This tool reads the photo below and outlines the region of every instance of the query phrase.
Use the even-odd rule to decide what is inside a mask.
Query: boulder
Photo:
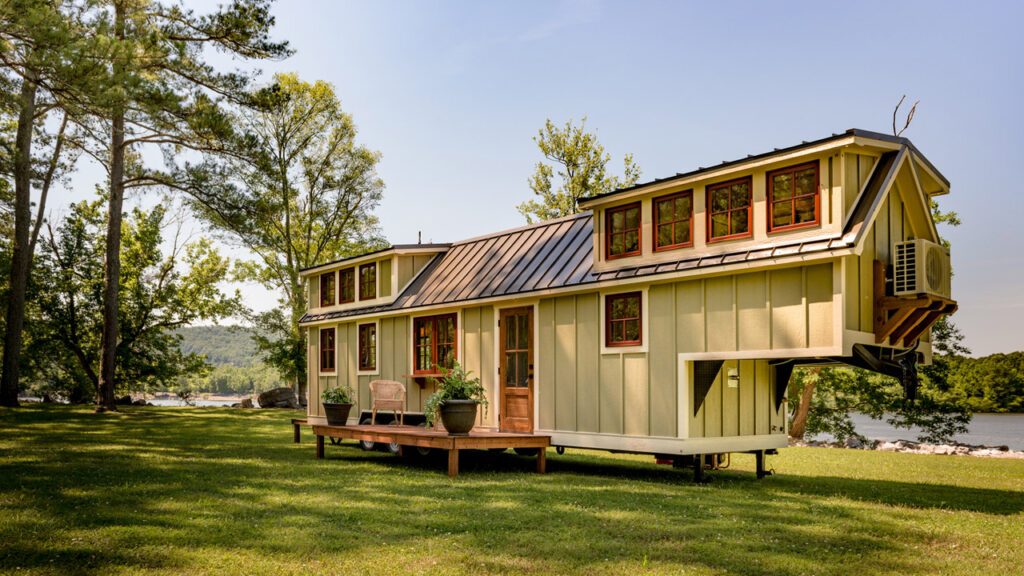
[[[254,406],[253,402],[251,398],[245,398],[239,403],[239,407],[242,408],[246,409],[250,408],[254,408]]]
[[[863,449],[866,447],[864,443],[861,438],[855,435],[852,435],[847,438],[845,443],[845,447],[851,449]]]
[[[131,405],[140,406],[150,406],[151,404],[143,398],[139,398],[139,399],[133,401]]]
[[[293,390],[286,387],[281,387],[264,392],[259,395],[257,400],[261,408],[269,408],[273,407],[280,408],[287,408],[298,407],[298,402]]]
[[[116,405],[132,405],[133,401],[130,395],[125,395],[115,399]]]

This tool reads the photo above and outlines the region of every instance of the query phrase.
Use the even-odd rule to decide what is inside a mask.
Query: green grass
[[[96,415],[88,409],[35,405],[15,410],[0,409],[0,574],[489,574],[1020,574],[1024,569],[1024,461],[802,448],[786,449],[768,461],[778,475],[759,481],[754,478],[752,457],[733,457],[731,471],[717,472],[709,485],[692,485],[689,473],[654,464],[650,457],[576,451],[548,457],[548,475],[533,474],[534,460],[512,454],[464,453],[459,479],[446,478],[444,460],[413,460],[359,451],[353,443],[327,447],[327,460],[317,461],[308,429],[299,445],[291,443],[290,412],[204,408],[126,408],[123,414]]]

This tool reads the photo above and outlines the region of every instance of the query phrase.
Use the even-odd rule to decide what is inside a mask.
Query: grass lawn
[[[291,411],[127,407],[122,414],[95,415],[87,408],[33,405],[16,410],[0,409],[0,574],[539,574],[1024,574],[1024,461],[790,447],[768,461],[778,475],[759,481],[754,478],[752,456],[733,457],[733,471],[717,472],[709,485],[692,485],[690,473],[654,464],[650,457],[571,450],[561,457],[550,451],[547,476],[533,473],[534,459],[509,454],[463,453],[460,478],[447,479],[444,460],[415,460],[359,451],[354,443],[327,447],[327,460],[315,460],[312,436],[304,429],[303,444],[292,444]]]

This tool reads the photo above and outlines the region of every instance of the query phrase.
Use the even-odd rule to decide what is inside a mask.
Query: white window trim
[[[605,355],[635,353],[647,353],[649,348],[649,307],[648,292],[649,288],[645,286],[638,289],[623,286],[612,289],[600,291],[600,354]],[[638,291],[641,291],[641,344],[637,346],[607,346],[606,331],[607,324],[606,320],[607,308],[606,301],[607,297]]]
[[[355,323],[356,329],[356,341],[355,352],[356,372],[357,376],[361,376],[380,375],[381,358],[380,354],[381,350],[380,335],[380,322],[378,318],[374,320],[358,322]],[[372,323],[375,327],[375,369],[371,370],[359,370],[360,337],[359,330],[360,326],[366,325]]]

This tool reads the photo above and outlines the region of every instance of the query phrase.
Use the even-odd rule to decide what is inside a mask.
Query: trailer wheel
[[[400,453],[401,449],[401,445],[397,443],[390,443],[386,444],[382,444],[381,447],[382,451],[392,454],[396,455]],[[387,424],[395,424],[395,420],[393,420]]]
[[[557,446],[555,449],[557,454],[560,455],[564,455],[565,451],[565,447],[563,446]]]
[[[376,447],[376,443],[372,441],[360,440],[359,443],[360,448],[365,451],[373,451]],[[371,418],[364,418],[360,423],[360,425],[368,426],[371,425]]]
[[[418,455],[422,457],[428,457],[431,453],[431,448],[427,447],[421,447],[417,446],[415,449]],[[419,424],[420,427],[426,428],[427,426],[425,422]]]
[[[536,456],[540,451],[536,448],[527,448],[517,447],[513,448],[514,452],[519,455],[524,456]]]

